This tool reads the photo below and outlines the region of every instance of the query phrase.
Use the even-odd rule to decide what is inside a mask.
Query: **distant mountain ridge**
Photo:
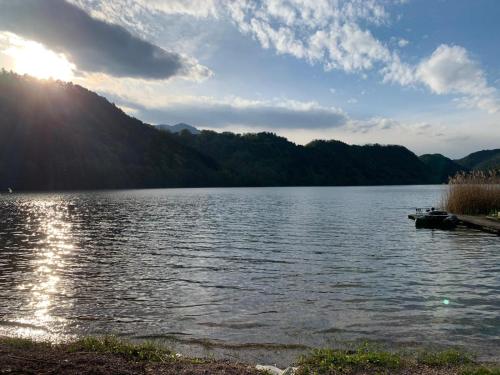
[[[417,156],[403,146],[349,145],[339,141],[316,140],[304,146],[298,145],[272,133],[240,134],[201,131],[187,124],[160,127],[148,125],[128,115],[104,98],[82,87],[68,83],[39,80],[2,71],[0,75],[0,191],[6,191],[9,186],[17,190],[49,190],[228,186],[294,186],[421,184],[445,182],[450,174],[462,169],[490,164],[496,160],[497,150],[493,152],[481,151],[458,161],[453,161],[441,155]]]
[[[424,154],[419,157],[422,162],[428,167],[433,183],[443,183],[448,181],[450,177],[454,176],[457,172],[464,171],[468,171],[469,169],[459,164],[455,161],[440,154]]]
[[[473,153],[463,158],[453,160],[440,154],[427,154],[420,156],[420,160],[427,166],[434,182],[436,183],[447,182],[451,176],[453,176],[458,172],[463,171],[465,172],[473,170],[500,170],[500,149],[495,149],[493,150],[485,150]]]
[[[454,160],[455,162],[463,167],[473,170],[481,170],[496,169],[500,169],[500,149],[496,149],[492,150],[484,150],[473,153],[461,159]]]
[[[304,146],[295,144],[284,138],[271,133],[244,134],[240,135],[227,132],[221,133],[210,131],[203,131],[197,136],[185,132],[175,135],[180,143],[203,153],[216,161],[223,175],[228,176],[234,186],[262,186],[361,185],[410,184],[429,183],[430,179],[426,167],[417,156],[403,146],[384,146],[380,145],[352,146],[339,141],[314,141]]]
[[[188,124],[182,123],[178,123],[180,124],[173,125],[169,125],[163,124],[155,125],[157,129],[164,131],[167,131],[171,133],[179,133],[183,131],[187,131],[192,134],[199,134],[200,132],[201,131],[196,128]]]

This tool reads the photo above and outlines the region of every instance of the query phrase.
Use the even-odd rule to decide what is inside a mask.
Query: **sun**
[[[56,53],[46,48],[42,44],[35,42],[17,38],[16,42],[2,52],[7,55],[12,59],[15,71],[20,74],[26,74],[43,79],[54,79],[66,81],[71,80],[74,76],[75,65],[68,61],[64,54]]]

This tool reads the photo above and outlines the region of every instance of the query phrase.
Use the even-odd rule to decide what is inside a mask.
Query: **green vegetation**
[[[443,206],[449,211],[456,214],[477,215],[485,215],[492,214],[500,209],[500,174],[495,171],[484,172],[482,171],[475,171],[468,173],[459,173],[450,179],[447,191],[444,198]]]
[[[500,171],[500,149],[496,149],[492,150],[485,150],[476,152],[469,155],[461,159],[455,160],[456,163],[467,169],[472,170],[481,170],[485,171],[495,169]]]
[[[452,160],[440,154],[428,154],[420,156],[420,160],[427,166],[434,183],[448,182],[449,178],[454,177],[458,172],[481,171],[486,172],[492,170],[500,170],[500,149],[493,150],[486,150],[473,153],[461,159]]]
[[[210,159],[193,150],[178,143],[172,134],[158,130],[126,115],[123,111],[100,96],[79,86],[68,83],[38,80],[34,78],[4,72],[0,74],[0,192],[11,186],[14,190],[58,190],[73,189],[163,187],[216,185],[220,182],[215,165]]]
[[[397,354],[393,353],[375,350],[371,349],[367,346],[363,346],[356,350],[344,350],[322,349],[314,350],[310,355],[302,357],[299,361],[299,370],[297,375],[315,374],[319,375],[324,374],[347,374],[362,370],[367,371],[375,371],[378,373],[382,371],[389,371],[397,369],[401,367],[405,364],[404,358]]]
[[[466,171],[492,165],[500,165],[500,150],[482,151],[460,160],[453,161],[439,154],[418,157],[406,148],[394,145],[348,145],[339,141],[316,140],[304,146],[295,144],[272,133],[240,134],[200,131],[185,124],[153,127],[127,115],[120,109],[102,97],[80,86],[56,81],[46,81],[2,71],[0,77],[0,192],[11,186],[15,190],[56,190],[118,188],[142,188],[220,186],[314,186],[419,184],[447,182],[448,177],[461,170]]]
[[[248,134],[242,135],[204,131],[196,136],[185,130],[179,134],[161,131],[129,116],[102,97],[80,86],[62,82],[37,80],[31,77],[2,72],[0,78],[0,192],[11,186],[15,190],[43,190],[217,186],[283,186],[412,184],[433,182],[426,167],[413,153],[401,146],[384,146],[378,145],[352,146],[336,141],[315,141],[305,146],[297,145],[271,133]]]
[[[430,181],[426,167],[413,153],[401,146],[385,146],[379,145],[351,146],[339,141],[327,141],[319,140],[311,142],[305,146],[297,145],[284,138],[271,133],[246,134],[218,133],[211,131],[202,131],[199,135],[194,135],[188,132],[182,132],[176,136],[179,142],[188,147],[192,148],[214,160],[228,186],[311,186],[409,184],[425,183]]]
[[[442,351],[427,351],[414,354],[388,352],[366,345],[354,350],[344,350],[322,349],[313,351],[299,360],[299,369],[297,375],[323,375],[346,374],[423,374],[421,373],[472,375],[500,375],[500,368],[475,363],[470,355],[453,349]]]
[[[437,183],[436,184],[448,182],[449,178],[453,176],[462,171],[468,171],[468,168],[457,163],[457,162],[450,159],[440,154],[426,154],[419,157],[419,158],[427,167],[429,171],[433,183]]]
[[[469,364],[473,362],[473,360],[470,355],[460,351],[452,349],[442,351],[432,351],[422,352],[417,358],[418,362],[430,366],[455,366]]]
[[[267,371],[258,371],[251,365],[206,359],[179,357],[169,350],[157,344],[150,342],[136,344],[121,340],[113,336],[87,337],[72,343],[55,345],[14,338],[0,338],[0,373],[6,369],[12,373],[57,373],[66,370],[70,373],[92,374],[96,373],[119,374],[123,373],[136,374],[154,373],[171,374],[185,373],[200,374],[231,374],[264,375]],[[296,375],[372,374],[417,374],[500,375],[500,368],[494,365],[476,363],[470,355],[456,350],[410,352],[390,352],[371,345],[365,344],[351,350],[317,349],[299,359],[297,364],[298,368]]]
[[[162,362],[175,359],[175,353],[156,344],[151,342],[144,342],[139,344],[135,344],[120,340],[114,336],[105,336],[103,337],[87,337],[79,340],[69,346],[69,351],[87,351],[101,353],[117,354],[130,360],[139,361],[143,361]]]
[[[32,340],[23,338],[0,337],[0,343],[9,347],[19,349],[27,349],[38,348],[42,347],[49,348],[52,346],[50,343],[42,342],[36,342]]]
[[[60,344],[41,343],[25,339],[14,339],[0,337],[0,373],[19,374],[76,374],[89,375],[102,374],[111,375],[126,374],[135,375],[158,374],[170,375],[187,374],[199,375],[207,374],[242,375],[263,375],[252,366],[234,362],[205,359],[189,358],[176,355],[171,351],[157,344],[149,342],[136,344],[124,341],[112,336],[82,338],[74,343]]]

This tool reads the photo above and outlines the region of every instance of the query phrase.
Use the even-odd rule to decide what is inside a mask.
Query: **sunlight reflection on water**
[[[11,320],[10,324],[5,327],[0,326],[0,334],[11,336],[27,337],[39,340],[57,342],[64,341],[74,336],[67,333],[68,320],[64,317],[52,315],[56,295],[64,295],[71,280],[65,280],[65,284],[61,283],[61,272],[68,267],[67,263],[72,249],[72,225],[66,216],[66,205],[61,206],[58,202],[49,200],[35,200],[30,202],[29,210],[30,214],[26,216],[24,231],[29,235],[22,243],[28,242],[33,244],[32,252],[33,256],[26,267],[32,272],[23,272],[18,275],[21,279],[16,287],[26,299],[24,307],[20,309],[18,316]],[[64,303],[69,307],[71,299]],[[13,235],[21,235],[16,230]],[[29,241],[31,236],[35,241]]]
[[[500,255],[499,237],[468,230],[449,232],[416,229],[406,216],[414,207],[439,202],[442,186],[428,187],[216,189],[188,189],[50,194],[14,194],[0,198],[0,335],[24,336],[53,341],[63,341],[80,335],[113,333],[135,339],[154,339],[188,343],[203,339],[219,345],[288,344],[323,346],[347,341],[367,339],[401,345],[423,344],[458,345],[491,356],[496,355],[500,342]]]

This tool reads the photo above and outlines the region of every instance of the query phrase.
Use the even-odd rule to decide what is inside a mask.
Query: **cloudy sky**
[[[317,138],[342,140],[349,143],[403,144],[417,153],[439,152],[451,157],[460,157],[475,150],[500,147],[500,1],[494,0],[99,0],[0,0],[0,66],[22,73],[73,81],[100,93],[132,115],[152,124],[187,122],[200,128],[241,132],[272,131],[303,144]]]

